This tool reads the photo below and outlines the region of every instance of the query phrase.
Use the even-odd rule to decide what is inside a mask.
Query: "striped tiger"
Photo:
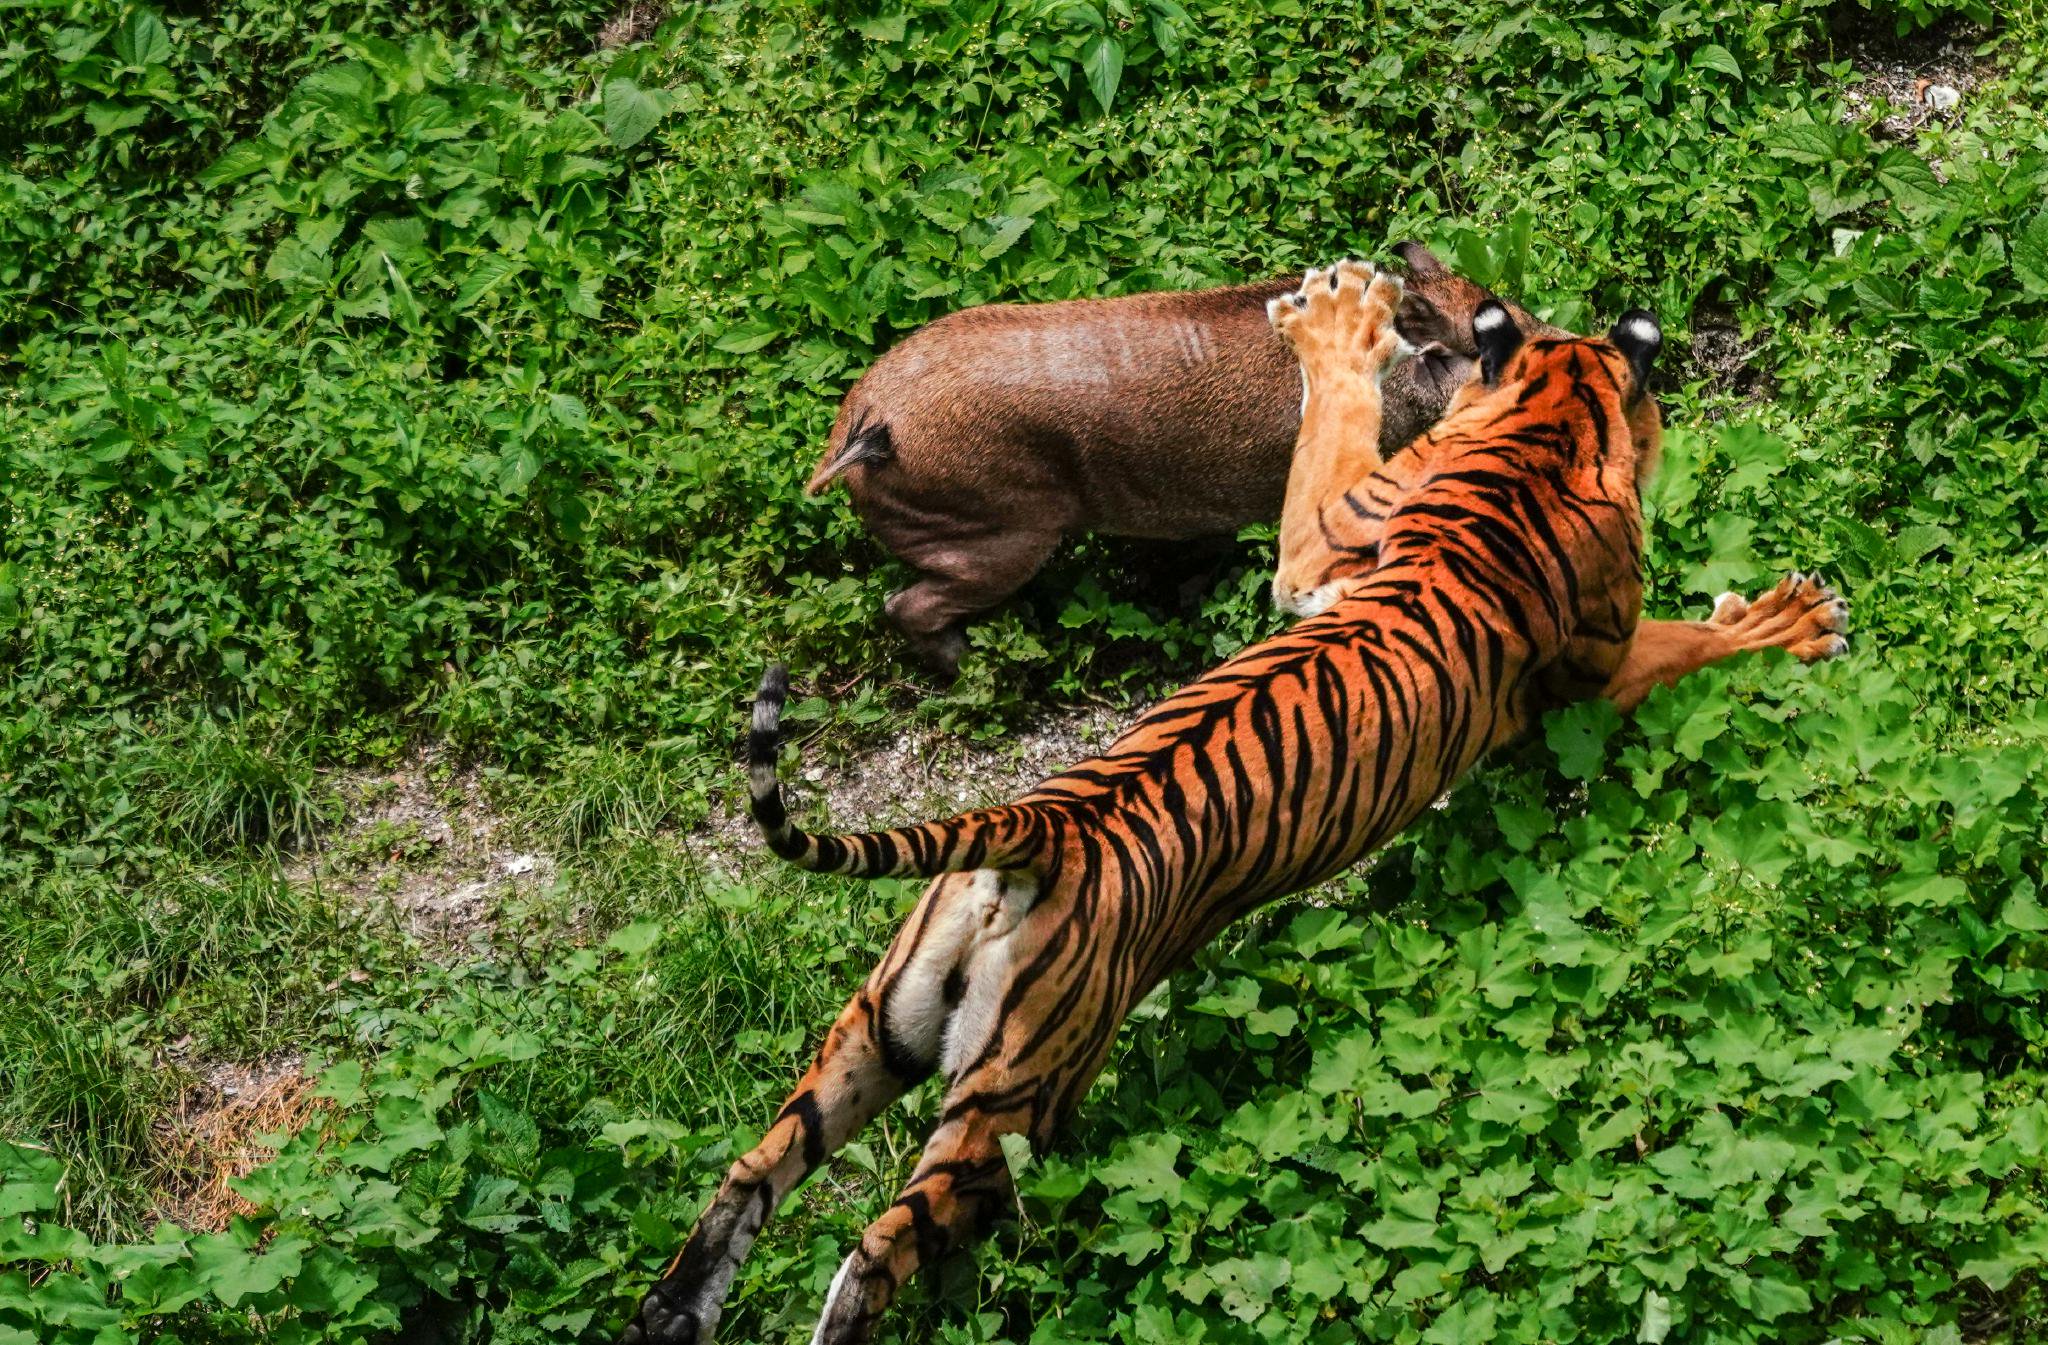
[[[1043,1147],[1086,1093],[1128,1012],[1150,989],[1245,912],[1338,874],[1401,830],[1491,748],[1520,734],[1548,707],[1612,686],[1635,656],[1642,545],[1639,484],[1656,455],[1661,421],[1644,383],[1662,336],[1649,314],[1628,314],[1604,340],[1523,337],[1503,307],[1489,303],[1473,319],[1484,372],[1438,429],[1408,451],[1369,536],[1333,534],[1337,546],[1371,547],[1326,558],[1337,587],[1320,613],[1235,656],[1145,714],[1103,754],[1048,780],[1014,803],[908,827],[849,835],[807,833],[788,818],[775,774],[787,675],[773,667],[761,682],[748,743],[753,815],[774,853],[805,869],[858,876],[933,875],[928,889],[756,1148],[736,1161],[621,1339],[627,1345],[709,1342],[735,1271],[773,1209],[883,1107],[935,1070],[947,1080],[941,1114],[906,1188],[864,1234],[832,1280],[812,1345],[864,1343],[907,1278],[1003,1212],[1010,1193],[1001,1138],[1016,1133]],[[1360,427],[1377,417],[1377,362],[1392,353],[1362,314],[1370,274],[1355,266],[1316,276],[1272,316],[1301,359],[1309,392],[1295,469],[1324,453],[1344,451],[1368,474],[1381,466]]]

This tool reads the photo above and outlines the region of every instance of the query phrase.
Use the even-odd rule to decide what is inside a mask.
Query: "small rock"
[[[1961,100],[1961,92],[1951,85],[1936,83],[1928,86],[1925,92],[1925,98],[1929,108],[1938,113],[1946,113],[1956,108]]]
[[[505,863],[505,872],[512,876],[522,876],[535,870],[539,862],[538,857],[531,854],[521,854],[514,856]]]

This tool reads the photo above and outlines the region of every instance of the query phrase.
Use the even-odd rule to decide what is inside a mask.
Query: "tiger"
[[[853,996],[759,1144],[733,1163],[682,1247],[624,1329],[620,1345],[702,1345],[712,1339],[735,1271],[779,1203],[883,1108],[936,1070],[946,1082],[938,1120],[904,1189],[864,1233],[832,1278],[811,1345],[866,1343],[903,1285],[920,1267],[967,1242],[1004,1210],[1011,1188],[1001,1140],[1018,1134],[1042,1150],[1079,1105],[1134,1004],[1241,915],[1338,874],[1396,835],[1492,748],[1522,735],[1544,710],[1615,685],[1631,662],[1642,597],[1642,483],[1657,458],[1662,419],[1646,385],[1662,332],[1648,312],[1626,314],[1604,339],[1525,337],[1504,307],[1490,302],[1472,315],[1482,369],[1434,432],[1398,458],[1382,515],[1354,535],[1334,531],[1326,605],[1280,634],[1243,650],[1139,717],[1105,752],[1047,780],[1013,803],[886,831],[811,834],[790,820],[776,775],[788,673],[776,665],[762,677],[746,742],[752,815],[772,852],[804,869],[869,878],[918,875],[934,879],[865,983]],[[1371,286],[1359,268],[1332,268],[1271,314],[1301,362],[1308,391],[1296,467],[1324,452],[1348,452],[1368,474],[1386,466],[1361,442],[1389,346],[1361,313]]]

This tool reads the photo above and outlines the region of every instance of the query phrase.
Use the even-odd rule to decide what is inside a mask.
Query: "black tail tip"
[[[785,700],[788,687],[788,674],[786,664],[776,663],[768,666],[764,672],[759,685],[756,699],[773,703],[779,705]]]

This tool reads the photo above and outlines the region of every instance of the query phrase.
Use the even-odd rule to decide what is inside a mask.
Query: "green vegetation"
[[[1813,671],[1765,658],[1698,677],[1626,723],[1584,706],[1482,773],[1343,889],[1251,921],[1147,1004],[1061,1152],[1018,1152],[1019,1224],[921,1288],[891,1328],[914,1341],[2038,1341],[2048,1329],[2048,717],[2048,108],[2048,26],[2039,7],[1428,3],[703,3],[636,27],[601,4],[40,1],[0,15],[0,1343],[605,1339],[782,1090],[915,891],[804,878],[687,834],[730,789],[738,709],[770,655],[814,679],[793,718],[845,749],[914,720],[997,741],[1047,703],[1147,695],[1266,631],[1257,540],[1189,601],[1134,548],[1085,540],[975,638],[962,683],[925,695],[877,619],[894,574],[841,503],[800,495],[841,390],[891,338],[960,305],[1224,282],[1421,236],[1567,326],[1647,303],[1668,323],[1666,470],[1653,493],[1652,611],[1818,567],[1855,601],[1853,656]],[[512,834],[559,865],[469,939],[432,943],[313,862],[421,864],[434,842],[390,819],[350,831],[340,779],[400,767],[422,740],[465,753]],[[167,1121],[190,1064],[284,1053],[325,1060],[322,1119],[239,1185],[251,1207],[218,1230],[156,1223]],[[801,1341],[840,1251],[901,1180],[934,1100],[922,1091],[797,1198],[735,1287],[727,1340]],[[1892,135],[1881,102],[1848,106],[1853,46],[1936,25],[1976,65],[1960,108]],[[1706,351],[1750,350],[1739,386]]]

